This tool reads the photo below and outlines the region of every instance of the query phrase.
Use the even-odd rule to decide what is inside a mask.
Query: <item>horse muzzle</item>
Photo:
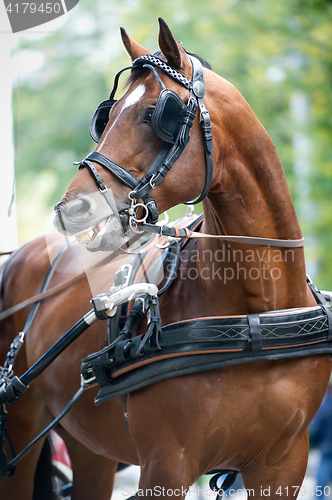
[[[59,202],[54,208],[56,214],[53,221],[54,227],[62,234],[66,236],[74,236],[79,244],[85,245],[86,249],[90,251],[112,251],[116,250],[121,246],[123,233],[123,226],[113,212],[107,205],[103,206],[98,205],[92,196],[84,196],[68,202]]]

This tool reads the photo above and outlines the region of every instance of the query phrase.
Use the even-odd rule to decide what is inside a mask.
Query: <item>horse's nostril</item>
[[[79,200],[81,201],[77,204],[76,211],[76,212],[78,215],[83,214],[89,211],[90,205],[86,200]]]
[[[80,217],[80,218],[87,215],[91,213],[92,205],[88,198],[79,198],[68,203],[66,209],[66,215],[71,218]]]
[[[54,206],[54,210],[57,211],[59,211],[63,203],[61,200],[60,202],[59,202]]]

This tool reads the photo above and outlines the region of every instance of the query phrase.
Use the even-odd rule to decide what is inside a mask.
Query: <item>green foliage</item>
[[[330,201],[332,192],[332,94],[331,90],[332,68],[332,2],[327,0],[290,0],[286,3],[269,0],[212,0],[198,1],[170,0],[163,2],[148,0],[83,0],[69,13],[67,23],[52,35],[39,40],[24,39],[21,50],[42,51],[44,63],[40,70],[22,83],[20,93],[19,145],[17,159],[17,194],[23,239],[34,236],[33,224],[39,233],[43,232],[42,221],[64,192],[75,172],[72,161],[83,158],[94,146],[88,134],[89,121],[97,104],[108,96],[115,72],[128,63],[128,57],[122,47],[118,26],[124,25],[131,37],[151,51],[157,50],[158,16],[163,17],[186,48],[197,53],[211,63],[215,71],[235,85],[245,97],[273,139],[285,170],[304,232],[310,243],[309,254],[318,264],[316,282],[323,288],[332,288],[332,265],[330,254],[332,218]],[[295,169],[294,136],[299,133],[307,142],[309,171],[303,172]],[[309,115],[302,119],[292,113],[290,103],[298,94],[305,96],[309,105]],[[305,196],[299,187],[305,181],[309,186],[309,191]],[[35,200],[37,208],[29,214],[25,208]],[[41,200],[36,201],[37,191],[41,193]]]

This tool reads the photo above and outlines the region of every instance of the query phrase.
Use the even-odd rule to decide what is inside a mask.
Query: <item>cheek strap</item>
[[[100,176],[97,170],[94,166],[89,160],[86,159],[79,163],[79,169],[85,167],[88,169],[94,180],[100,192],[102,193],[111,209],[112,209],[114,215],[122,227],[121,219],[116,206],[114,199],[110,195],[106,186],[103,180]]]

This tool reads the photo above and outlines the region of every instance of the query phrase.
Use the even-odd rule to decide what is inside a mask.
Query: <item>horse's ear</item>
[[[165,21],[161,18],[159,18],[160,31],[159,32],[159,46],[161,51],[169,64],[178,69],[181,69],[184,73],[187,68],[189,72],[189,77],[191,77],[191,63],[189,57],[179,44],[175,39],[171,31]]]
[[[133,61],[139,57],[146,54],[150,54],[152,53],[131,39],[124,28],[120,27],[121,33],[121,35],[123,43],[132,61]]]

